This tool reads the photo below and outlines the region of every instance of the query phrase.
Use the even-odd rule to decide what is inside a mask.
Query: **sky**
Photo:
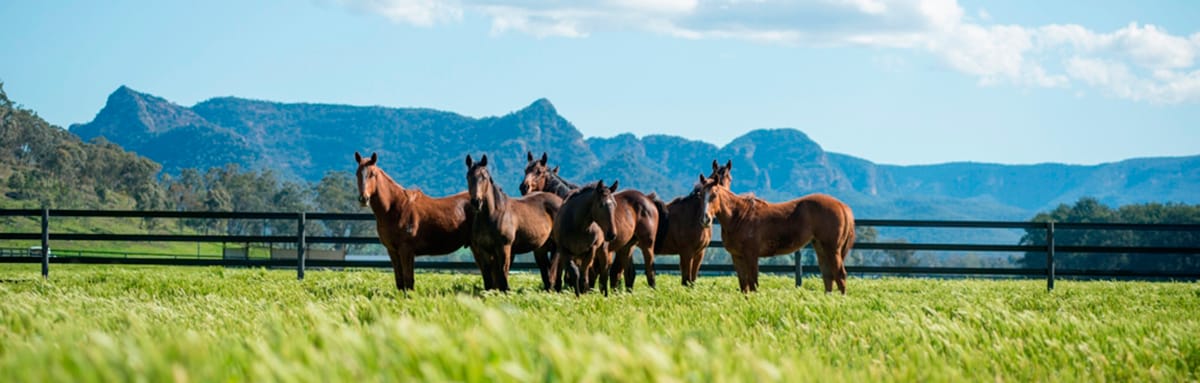
[[[799,128],[825,149],[887,164],[927,164],[962,161],[1020,164],[1045,163],[1095,164],[1132,158],[1200,154],[1200,1],[1097,1],[813,0],[612,0],[604,1],[504,0],[89,1],[0,1],[0,78],[10,98],[62,128],[92,120],[109,94],[122,85],[186,106],[214,97],[230,96],[275,101],[435,108],[474,117],[504,115],[545,97],[586,136],[671,134],[723,145],[753,129]]]

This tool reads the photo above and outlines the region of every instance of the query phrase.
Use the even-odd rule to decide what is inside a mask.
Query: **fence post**
[[[1054,258],[1055,254],[1054,223],[1053,221],[1047,222],[1046,232],[1047,254],[1046,258],[1047,266],[1047,292],[1054,290],[1055,266],[1055,262]]]
[[[305,231],[306,217],[305,212],[301,211],[298,216],[297,250],[297,276],[298,280],[304,280],[306,255],[305,252],[306,242]]]
[[[795,265],[795,283],[797,288],[801,287],[802,285],[803,272],[802,265],[802,250],[798,250],[794,253]]]
[[[41,243],[41,249],[42,267],[41,271],[44,278],[48,279],[49,267],[49,256],[50,252],[49,243],[49,231],[48,227],[49,219],[49,209],[47,206],[43,206],[41,221],[41,228],[42,232]]]

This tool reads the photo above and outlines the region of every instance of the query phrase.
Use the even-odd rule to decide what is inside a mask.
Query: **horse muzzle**
[[[519,190],[522,196],[526,195],[530,192],[530,188],[528,184],[524,183],[523,183],[519,185]]]
[[[368,202],[368,198],[360,195],[358,199],[358,203],[359,202],[361,206],[367,206]]]
[[[606,233],[604,236],[605,241],[613,241],[616,237],[615,233]]]
[[[711,217],[707,215],[703,215],[701,219],[701,223],[703,228],[710,228],[712,225],[712,221],[713,221],[712,217]]]

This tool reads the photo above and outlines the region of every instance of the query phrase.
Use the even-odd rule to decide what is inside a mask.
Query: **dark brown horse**
[[[614,218],[617,232],[615,242],[608,243],[608,249],[615,253],[614,265],[611,269],[611,279],[614,288],[623,270],[630,270],[624,274],[626,287],[631,289],[634,283],[632,260],[632,250],[635,246],[642,250],[646,276],[649,287],[655,287],[654,248],[659,216],[666,215],[659,209],[665,206],[655,204],[652,199],[635,190],[627,190],[613,195],[617,204]],[[535,158],[531,152],[527,152],[527,164],[521,190],[523,194],[537,191],[552,192],[564,197],[579,187],[558,175],[557,167],[550,169],[547,164],[548,156],[544,152],[540,158]],[[613,191],[618,183],[613,182]]]
[[[554,219],[553,238],[561,260],[559,267],[568,271],[572,277],[573,285],[576,295],[586,292],[590,287],[591,269],[596,266],[602,290],[607,297],[608,291],[608,268],[612,260],[605,244],[615,238],[613,218],[616,203],[612,196],[615,186],[607,189],[601,180],[594,184],[588,185],[569,194]]]
[[[704,186],[709,179],[700,174],[699,181],[688,195],[677,198],[666,204],[655,198],[654,203],[660,206],[660,213],[654,251],[656,256],[661,255],[676,254],[680,256],[679,265],[682,285],[689,286],[694,284],[706,250],[711,240],[711,231],[712,217],[709,212],[707,194],[710,190]],[[632,270],[626,270],[626,278],[633,279]]]
[[[509,198],[494,182],[487,168],[488,156],[484,155],[476,164],[469,154],[466,158],[468,191],[471,203],[476,211],[472,226],[471,249],[480,268],[486,289],[509,290],[508,275],[514,253],[533,252],[543,280],[543,287],[548,291],[551,287],[549,254],[554,248],[551,238],[554,217],[562,203],[562,199],[553,194],[537,192],[518,199]]]
[[[793,253],[813,241],[826,292],[831,292],[835,280],[841,293],[845,295],[846,272],[843,263],[854,242],[854,219],[851,209],[836,198],[822,194],[814,194],[780,203],[770,203],[754,197],[734,195],[726,186],[718,185],[716,180],[710,180],[706,186],[711,190],[709,211],[720,221],[723,245],[730,254],[743,292],[756,291],[758,283],[759,258]]]
[[[558,166],[551,170],[547,165],[548,157],[546,153],[543,153],[540,159],[535,159],[531,152],[527,152],[527,165],[525,169],[525,177],[520,187],[521,194],[525,195],[531,192],[538,191],[553,193],[564,199],[573,190],[579,189],[579,185],[570,182],[558,175]]]
[[[731,160],[727,160],[727,163],[723,166],[718,166],[717,160],[713,160],[712,165],[712,172],[708,178],[717,181],[717,184],[730,189],[732,181],[731,172],[732,164]]]
[[[401,290],[411,290],[414,286],[414,262],[415,256],[448,254],[469,244],[473,211],[469,206],[469,195],[465,192],[442,198],[431,198],[419,190],[406,190],[377,166],[377,156],[374,152],[368,160],[355,151],[357,183],[360,203],[371,208],[376,219],[378,236],[382,244],[386,247],[394,272],[396,287]]]

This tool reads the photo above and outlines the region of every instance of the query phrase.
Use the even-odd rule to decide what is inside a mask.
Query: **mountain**
[[[494,176],[513,195],[522,177],[526,151],[549,153],[551,166],[561,166],[561,174],[577,183],[620,180],[622,186],[657,192],[666,199],[688,192],[700,173],[708,175],[713,159],[734,161],[734,191],[754,193],[769,200],[782,200],[814,192],[830,193],[852,204],[859,218],[1024,220],[1043,210],[1090,195],[1112,205],[1146,202],[1200,202],[1200,157],[1146,158],[1089,166],[1055,164],[1015,165],[968,163],[910,166],[878,164],[850,155],[828,152],[796,128],[754,130],[721,147],[680,137],[651,135],[639,138],[631,134],[587,139],[544,98],[501,117],[474,118],[432,109],[371,107],[319,104],[289,104],[228,97],[216,98],[186,107],[121,86],[91,123],[71,126],[71,131],[86,139],[100,136],[161,163],[171,174],[188,167],[207,168],[234,162],[253,168],[269,168],[283,175],[313,181],[329,170],[354,171],[353,151],[378,152],[381,166],[406,187],[419,187],[436,196],[464,190],[465,154],[488,154]]]

